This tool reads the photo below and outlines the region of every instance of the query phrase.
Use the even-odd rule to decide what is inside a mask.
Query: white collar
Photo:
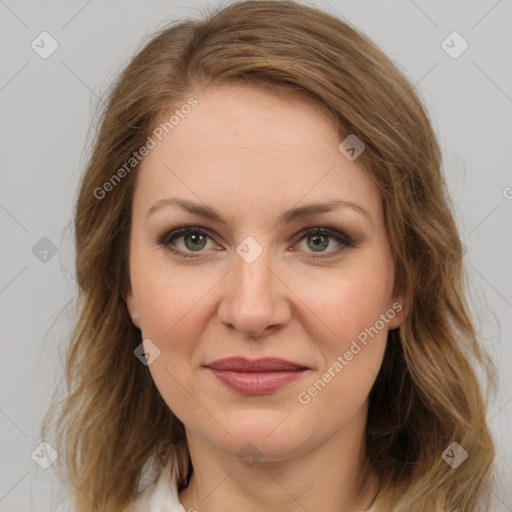
[[[125,512],[185,512],[184,508],[179,501],[177,486],[173,480],[170,471],[171,467],[170,463],[163,467],[156,462],[156,459],[152,459],[149,463],[143,475],[139,489],[143,489],[137,498]]]

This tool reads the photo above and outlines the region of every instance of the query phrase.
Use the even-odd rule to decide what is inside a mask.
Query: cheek
[[[323,338],[326,347],[330,346],[337,351],[348,349],[349,342],[359,336],[364,343],[365,334],[369,329],[376,335],[374,328],[377,321],[377,331],[386,331],[389,327],[388,323],[395,315],[394,309],[386,314],[390,307],[390,300],[392,293],[393,275],[391,271],[366,265],[357,270],[349,269],[335,277],[327,276],[316,283],[315,287],[311,287],[311,280],[306,277],[300,281],[296,280],[297,286],[293,289],[296,293],[318,318],[322,335],[311,336],[320,342]],[[380,320],[383,313],[385,317],[384,323]]]
[[[205,271],[194,271],[182,268],[168,260],[164,254],[159,250],[148,254],[142,254],[135,252],[132,264],[132,286],[134,294],[137,298],[137,309],[142,320],[141,329],[144,337],[157,340],[164,340],[169,344],[181,348],[186,348],[188,339],[198,338],[204,326],[200,321],[205,304],[208,300],[208,294],[214,287],[220,277],[213,272]]]
[[[386,276],[369,271],[345,278],[333,283],[327,292],[316,298],[315,311],[322,321],[322,335],[311,333],[318,359],[321,363],[317,372],[301,386],[296,395],[296,401],[304,415],[315,418],[315,425],[321,424],[328,431],[334,430],[347,423],[354,414],[361,409],[367,399],[381,366],[387,342],[389,323],[397,313],[388,305],[391,282]],[[313,424],[310,435],[315,435]]]
[[[194,375],[191,361],[206,327],[206,317],[203,312],[208,290],[215,284],[205,273],[204,279],[195,279],[190,283],[190,275],[182,272],[169,272],[169,267],[163,266],[161,262],[153,266],[148,265],[138,280],[138,307],[142,321],[141,330],[144,339],[148,338],[154,342],[160,351],[159,356],[150,364],[149,369],[154,382],[162,397],[174,414],[182,421],[191,416],[190,407],[195,406],[199,403],[207,403],[206,398],[202,398],[202,389],[194,386]],[[136,294],[137,281],[132,285]]]
[[[296,398],[297,407],[304,418],[314,418],[311,424],[305,423],[305,428],[309,427],[307,435],[314,436],[318,425],[322,425],[322,431],[333,432],[348,424],[353,417],[362,411],[375,380],[381,364],[386,345],[385,336],[374,337],[366,346],[358,343],[359,346],[349,344],[350,348],[345,346],[335,358],[329,358],[329,362],[324,371],[307,382],[298,392]],[[352,354],[349,361],[348,354]]]
[[[209,303],[209,296],[221,277],[214,272],[203,271],[200,276],[191,270],[185,271],[170,263],[160,254],[139,254],[134,255],[132,269],[132,286],[134,294],[137,298],[137,308],[141,322],[141,331],[143,339],[149,339],[158,347],[159,355],[149,367],[153,380],[166,402],[173,411],[180,411],[190,400],[190,392],[197,393],[202,391],[193,388],[194,377],[192,361],[212,314],[205,309]]]
[[[321,287],[319,282],[313,289],[304,278],[296,295],[301,296],[318,318],[316,331],[311,330],[310,336],[313,341],[320,365],[318,371],[301,389],[298,395],[298,402],[303,405],[310,404],[315,411],[315,415],[327,424],[334,422],[344,421],[364,403],[379,371],[385,351],[390,323],[396,315],[396,310],[391,307],[390,300],[393,282],[392,266],[373,264],[369,261],[359,268],[340,273],[337,279],[326,280]],[[329,404],[335,407],[338,413],[334,414]]]

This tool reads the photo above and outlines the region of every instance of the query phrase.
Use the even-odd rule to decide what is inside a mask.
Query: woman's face
[[[247,86],[227,86],[207,89],[196,97],[198,104],[165,135],[140,163],[133,205],[130,250],[130,288],[126,296],[129,309],[142,333],[152,376],[165,402],[186,427],[187,434],[234,455],[242,456],[249,445],[264,460],[284,459],[311,449],[352,425],[364,428],[368,395],[383,359],[388,329],[398,327],[406,311],[401,298],[393,296],[394,264],[385,229],[380,195],[356,159],[352,161],[337,148],[342,142],[329,118],[320,110],[298,99],[287,99]],[[278,358],[282,361],[254,362],[264,358]],[[189,232],[174,232],[187,226]]]

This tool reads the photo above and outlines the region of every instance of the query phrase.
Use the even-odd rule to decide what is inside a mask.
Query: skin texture
[[[386,233],[379,193],[357,161],[349,161],[338,149],[341,140],[332,122],[322,110],[297,98],[272,94],[246,85],[209,88],[196,95],[199,104],[142,160],[133,203],[130,249],[130,288],[127,294],[127,306],[144,339],[150,339],[161,352],[148,368],[165,402],[185,426],[194,472],[189,486],[179,496],[187,511],[191,506],[202,511],[255,510],[361,511],[371,504],[376,488],[370,472],[362,469],[365,460],[364,435],[369,393],[382,362],[388,329],[399,327],[407,311],[404,298],[393,296],[394,262]],[[230,356],[283,358],[309,367],[298,380],[269,395],[245,396],[226,387],[203,365]],[[402,307],[358,353],[306,404],[298,402],[298,394],[308,390],[351,346],[353,341],[398,302]],[[369,215],[344,207],[281,225],[276,220],[285,210],[334,199],[358,203]],[[168,204],[146,215],[155,201],[172,196],[211,206],[226,220],[226,224],[197,216]],[[209,232],[205,242],[195,242],[181,235],[172,242],[172,247],[197,258],[185,259],[158,244],[158,239],[177,227],[198,226]],[[304,228],[327,227],[351,237],[353,246],[345,246],[331,237],[321,240],[321,248],[315,250],[314,235],[299,236]],[[264,251],[250,264],[238,254],[236,248],[250,235]],[[238,454],[243,447],[257,462],[247,465]]]

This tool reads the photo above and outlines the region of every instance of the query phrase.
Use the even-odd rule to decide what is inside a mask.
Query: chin
[[[285,460],[307,449],[310,444],[314,444],[314,436],[319,434],[312,424],[310,428],[303,422],[297,425],[297,419],[293,419],[293,415],[284,411],[273,411],[267,414],[262,411],[254,411],[253,415],[245,411],[241,411],[243,416],[238,422],[235,414],[230,421],[222,423],[225,429],[219,426],[216,430],[200,428],[199,434],[207,439],[209,443],[221,450],[240,459],[268,461],[276,461]]]

